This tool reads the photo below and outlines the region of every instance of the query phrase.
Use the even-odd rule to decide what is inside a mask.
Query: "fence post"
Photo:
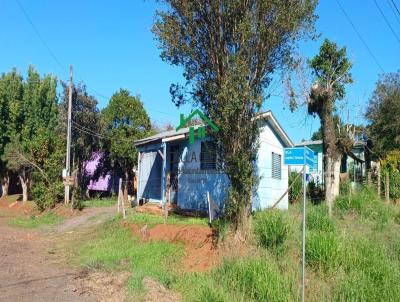
[[[386,172],[385,177],[385,200],[386,204],[389,204],[390,202],[390,196],[389,191],[390,189],[389,180],[390,182],[389,177],[389,172]]]
[[[119,178],[118,194],[117,201],[117,212],[120,213],[120,205],[121,199],[122,183],[122,178]]]
[[[379,197],[381,197],[381,176],[380,161],[378,161],[377,166],[377,179],[378,185],[377,192]]]

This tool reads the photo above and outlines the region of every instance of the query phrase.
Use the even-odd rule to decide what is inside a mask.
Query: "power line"
[[[61,69],[65,69],[63,66],[63,65],[57,58],[54,53],[41,35],[39,31],[29,16],[24,8],[19,1],[20,0],[15,0],[20,9],[27,20],[36,34],[47,50],[53,59],[61,68]]]
[[[399,15],[400,17],[400,12],[397,7],[394,1],[392,0],[387,0],[392,11],[395,16],[396,19],[400,26],[400,20]],[[397,14],[396,12],[397,10]]]
[[[400,45],[400,39],[398,35],[396,33],[392,27],[390,23],[384,14],[380,7],[376,1],[377,0],[373,0],[375,4],[375,5],[380,13],[384,20],[387,25],[398,42]]]
[[[396,10],[400,17],[400,11],[395,2],[393,1],[395,0],[391,0],[392,3]]]
[[[380,69],[383,74],[385,72],[383,68],[380,64],[375,56],[363,38],[357,29],[355,25],[352,21],[349,16],[346,12],[343,7],[340,3],[339,0],[336,0],[336,2],[348,21],[351,25],[353,29],[356,33],[358,37],[361,41],[368,52],[373,59],[376,64]]]

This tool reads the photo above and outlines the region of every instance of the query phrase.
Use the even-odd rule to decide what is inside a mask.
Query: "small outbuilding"
[[[182,209],[204,211],[208,211],[207,192],[216,204],[221,208],[229,187],[229,178],[217,166],[217,153],[213,139],[204,133],[204,126],[193,126],[164,132],[136,141],[135,144],[139,151],[138,160],[138,200],[147,202],[160,203],[169,202]],[[283,165],[283,149],[287,147],[293,147],[293,143],[278,122],[270,110],[257,116],[260,129],[258,157],[256,162],[257,172],[260,178],[259,184],[253,195],[253,210],[271,207],[288,189],[288,167]],[[287,193],[278,205],[278,208],[287,209],[288,205]],[[200,138],[193,141],[193,134]]]

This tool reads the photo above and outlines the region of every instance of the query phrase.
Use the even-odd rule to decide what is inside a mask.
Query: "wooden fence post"
[[[377,166],[377,181],[378,185],[377,190],[378,196],[381,197],[381,176],[380,161],[378,161]]]
[[[117,212],[120,213],[120,202],[121,198],[122,184],[122,178],[120,178],[119,181],[118,191],[117,200]]]
[[[386,172],[385,177],[385,200],[386,204],[389,204],[390,202],[390,194],[389,194],[390,189],[389,180],[390,182],[389,177],[389,172]]]

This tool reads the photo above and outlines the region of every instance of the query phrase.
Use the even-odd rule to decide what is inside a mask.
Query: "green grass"
[[[137,213],[133,212],[133,213],[128,215],[127,218],[128,221],[137,224],[146,224],[151,227],[157,224],[164,224],[164,217],[159,215],[150,214],[144,213]],[[168,216],[167,220],[167,224],[186,225],[197,225],[208,226],[208,218],[190,217],[186,217],[174,214]]]
[[[193,273],[182,271],[183,246],[164,242],[142,242],[133,236],[129,229],[121,228],[120,220],[115,219],[103,225],[92,240],[86,240],[77,252],[79,263],[83,266],[108,270],[122,269],[130,271],[132,275],[128,282],[128,287],[132,293],[143,293],[142,279],[147,275],[159,281],[168,288],[181,294],[183,301],[298,301],[300,294],[301,220],[302,208],[300,204],[291,206],[288,212],[272,211],[257,212],[252,223],[256,243],[250,248],[251,252],[243,257],[228,258],[210,272]],[[341,196],[335,204],[335,214],[333,218],[328,217],[325,205],[307,205],[306,277],[306,301],[400,301],[400,240],[399,209],[393,206],[388,207],[368,188],[350,196]],[[140,224],[147,224],[151,227],[164,222],[161,216],[131,212],[128,216],[128,221]],[[199,218],[186,218],[170,214],[168,224],[207,225],[207,220]]]
[[[38,216],[33,215],[28,218],[24,217],[17,217],[9,221],[10,225],[19,227],[23,228],[32,229],[37,228],[48,225],[53,225],[58,224],[64,221],[64,218],[55,214],[51,212],[42,215],[38,215]]]
[[[260,211],[255,214],[254,225],[254,232],[256,236],[258,245],[262,247],[272,249],[277,247],[283,244],[287,237],[289,229],[287,221],[286,213],[278,210],[272,211]]]
[[[84,207],[105,207],[116,206],[117,202],[118,201],[114,198],[95,198],[91,199],[85,200],[81,203],[83,203]]]
[[[142,281],[143,277],[148,276],[155,278],[168,288],[172,285],[176,277],[176,271],[179,265],[183,252],[182,246],[164,242],[142,242],[137,238],[133,236],[130,230],[122,228],[121,227],[119,218],[115,218],[102,226],[97,232],[97,237],[81,246],[77,252],[80,265],[91,269],[99,268],[107,270],[120,269],[132,272],[132,276],[128,281],[128,287],[132,292],[137,293],[143,292]]]

